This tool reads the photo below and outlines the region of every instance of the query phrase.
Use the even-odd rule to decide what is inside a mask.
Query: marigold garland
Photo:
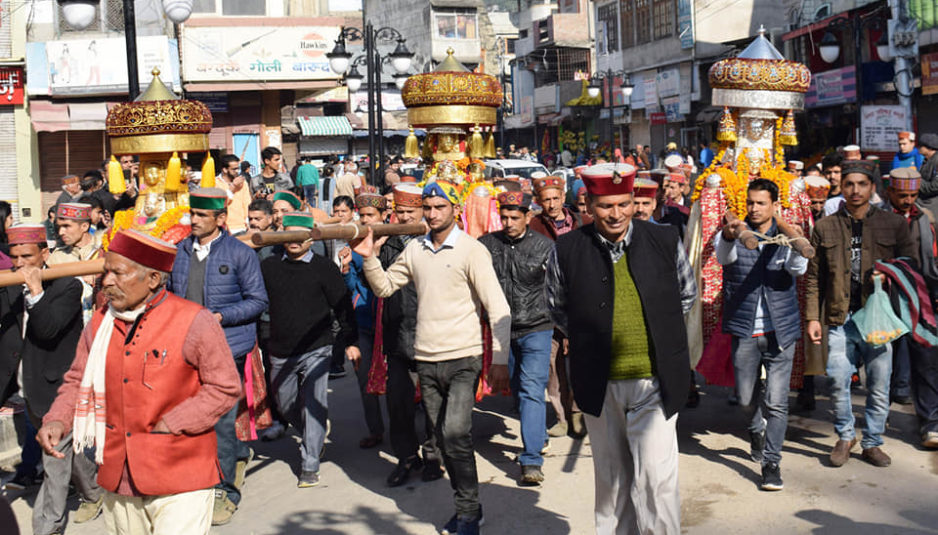
[[[179,223],[183,216],[189,212],[189,206],[178,206],[163,213],[157,220],[153,228],[147,234],[160,239],[166,231]],[[135,214],[133,209],[120,211],[115,213],[114,222],[110,230],[102,236],[102,248],[106,251],[110,242],[116,234],[118,232],[132,228]]]
[[[695,202],[699,199],[707,177],[716,172],[720,168],[725,166],[722,161],[727,150],[731,143],[728,141],[721,142],[717,155],[714,158],[711,163],[703,172],[698,175],[691,197],[691,203]]]

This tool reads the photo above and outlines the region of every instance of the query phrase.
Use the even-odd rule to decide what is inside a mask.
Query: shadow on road
[[[867,535],[887,534],[892,535],[934,535],[935,530],[921,530],[902,528],[887,524],[867,522],[857,522],[848,517],[817,509],[808,509],[797,512],[794,516],[818,525],[811,532],[819,535],[833,533],[855,533]],[[920,514],[921,512],[904,511],[900,513],[904,516],[908,513]],[[936,520],[931,519],[932,526]]]

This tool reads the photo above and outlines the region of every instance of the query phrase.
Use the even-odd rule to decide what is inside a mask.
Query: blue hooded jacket
[[[236,358],[241,358],[253,349],[256,339],[256,322],[269,303],[257,254],[249,247],[222,230],[220,236],[212,245],[206,261],[205,284],[203,290],[203,305],[212,312],[221,314],[223,327],[230,350]],[[176,295],[185,297],[188,287],[188,275],[195,237],[191,235],[179,243],[168,287]]]

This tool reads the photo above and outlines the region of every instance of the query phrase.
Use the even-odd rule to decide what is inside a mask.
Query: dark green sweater
[[[610,371],[609,380],[619,380],[651,377],[653,373],[647,330],[642,306],[638,292],[628,267],[628,252],[614,266],[614,301]]]

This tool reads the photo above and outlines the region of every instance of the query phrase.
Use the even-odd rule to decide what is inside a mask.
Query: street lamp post
[[[364,63],[368,85],[368,119],[369,163],[370,171],[378,175],[372,179],[375,185],[384,185],[384,158],[382,86],[383,63],[390,63],[394,71],[395,85],[400,88],[406,80],[406,73],[409,69],[414,54],[407,49],[403,36],[395,28],[385,27],[375,29],[371,23],[366,23],[363,31],[354,27],[343,27],[332,51],[326,54],[333,72],[344,76],[346,84],[352,93],[361,87],[362,76],[357,68]],[[352,54],[346,50],[346,39],[364,39],[365,54],[352,60]],[[379,41],[390,42],[397,42],[396,48],[390,53],[382,57],[376,46]],[[352,70],[346,73],[350,65]]]
[[[123,15],[128,77],[128,91],[129,97],[132,101],[139,93],[139,82],[137,58],[134,0],[123,0],[122,7]],[[78,30],[83,30],[92,24],[96,10],[100,8],[100,0],[56,0],[62,8],[63,15],[68,25]],[[192,12],[193,0],[162,0],[162,6],[165,14],[173,23],[178,24],[185,22]]]
[[[861,144],[862,105],[863,101],[862,48],[861,44],[863,28],[882,29],[885,23],[877,14],[886,7],[880,6],[865,14],[856,13],[848,18],[839,18],[831,21],[828,25],[828,30],[823,37],[818,48],[822,59],[827,63],[834,63],[839,58],[842,46],[832,31],[849,29],[853,29],[855,79],[857,89],[856,122],[855,140],[857,145]],[[891,58],[888,39],[885,33],[876,43],[877,53],[882,61],[888,62]],[[911,110],[907,110],[908,120],[911,121]]]
[[[610,150],[614,152],[614,109],[613,86],[615,78],[620,78],[622,81],[619,88],[626,102],[626,107],[629,106],[628,102],[634,88],[630,80],[628,73],[624,71],[615,71],[609,69],[593,73],[590,77],[590,84],[587,89],[587,94],[592,98],[596,98],[602,93],[604,81],[608,80],[608,107],[609,113],[609,130]],[[605,103],[606,99],[604,94],[603,99]]]

